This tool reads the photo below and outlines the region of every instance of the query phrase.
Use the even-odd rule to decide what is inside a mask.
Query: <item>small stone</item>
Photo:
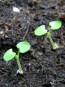
[[[28,63],[29,67],[31,64],[32,63]]]
[[[18,8],[13,6],[13,12],[20,13],[20,9]]]
[[[3,33],[3,31],[0,31],[1,36]]]

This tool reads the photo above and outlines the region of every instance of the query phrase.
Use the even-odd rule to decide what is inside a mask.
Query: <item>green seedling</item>
[[[34,33],[36,34],[34,35],[41,36],[47,34],[48,37],[50,41],[52,48],[52,49],[56,50],[55,49],[59,48],[59,46],[56,42],[55,44],[53,40],[52,41],[51,32],[52,30],[56,30],[60,29],[60,28],[62,25],[63,24],[59,21],[53,21],[49,23],[50,28],[48,29],[50,30],[45,29],[45,25],[42,25],[35,29]]]
[[[29,43],[30,42],[24,41],[23,42],[19,42],[16,46],[18,48],[18,52],[17,53],[12,51],[14,50],[12,49],[10,49],[6,51],[3,57],[5,61],[9,61],[13,59],[14,57],[16,60],[18,65],[19,71],[18,69],[17,73],[23,74],[23,70],[20,63],[19,57],[20,53],[24,53],[28,51],[29,51],[30,47],[31,47]]]

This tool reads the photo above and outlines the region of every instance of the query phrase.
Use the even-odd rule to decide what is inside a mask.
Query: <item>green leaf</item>
[[[30,46],[29,42],[25,41],[21,42],[20,42],[15,46],[19,49],[20,53],[24,53],[28,51],[29,50],[31,46]]]
[[[8,61],[14,58],[16,54],[16,53],[11,50],[13,49],[9,49],[9,50],[5,52],[4,56],[4,60],[7,61]]]
[[[53,21],[49,23],[49,27],[50,25],[52,30],[56,30],[60,28],[62,25],[63,24],[59,21]]]
[[[35,35],[39,36],[43,35],[47,33],[47,30],[45,29],[45,25],[43,25],[39,26],[39,27],[35,29],[34,34],[35,32]]]

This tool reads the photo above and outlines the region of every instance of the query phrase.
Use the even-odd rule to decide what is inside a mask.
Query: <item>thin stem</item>
[[[23,72],[20,62],[19,57],[20,53],[19,50],[16,56],[17,63],[18,65],[20,75],[21,74],[23,74]]]
[[[50,31],[48,31],[47,34],[51,44],[53,49],[55,48],[54,42],[53,42]]]

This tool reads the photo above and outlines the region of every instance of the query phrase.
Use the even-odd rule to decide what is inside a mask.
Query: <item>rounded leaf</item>
[[[56,30],[60,28],[62,25],[63,24],[59,21],[53,21],[49,23],[49,27],[50,25],[52,30]]]
[[[25,41],[21,42],[20,42],[15,46],[19,49],[20,53],[24,53],[28,51],[29,50],[31,46],[30,46],[29,42]]]
[[[43,35],[47,33],[47,30],[45,29],[45,25],[43,25],[39,26],[39,27],[35,29],[34,34],[35,32],[35,35],[39,36]]]
[[[16,53],[11,50],[13,49],[9,49],[9,50],[5,52],[4,56],[4,60],[7,61],[8,61],[14,58],[16,54]]]

